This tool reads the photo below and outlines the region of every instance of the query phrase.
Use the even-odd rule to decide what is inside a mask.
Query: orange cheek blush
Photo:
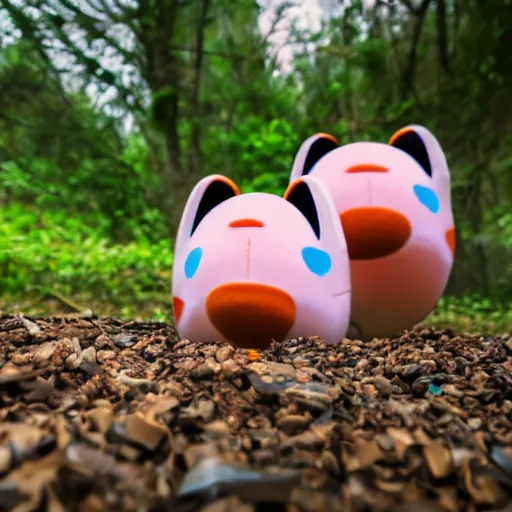
[[[173,297],[173,303],[174,313],[176,321],[176,323],[178,323],[182,314],[184,308],[184,304],[183,300],[178,297]]]
[[[451,229],[447,230],[445,234],[446,240],[448,244],[453,255],[455,254],[456,242],[455,233],[455,229],[453,226]]]

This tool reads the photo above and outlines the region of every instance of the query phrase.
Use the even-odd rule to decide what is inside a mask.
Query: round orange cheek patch
[[[448,244],[453,255],[455,254],[456,242],[455,233],[455,229],[453,226],[451,229],[447,230],[445,234],[446,240]]]
[[[182,314],[184,306],[184,304],[183,300],[178,297],[173,297],[173,306],[176,323],[178,323]]]

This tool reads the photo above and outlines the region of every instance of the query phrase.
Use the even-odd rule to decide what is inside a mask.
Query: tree
[[[201,133],[202,129],[201,86],[206,57],[221,57],[234,63],[235,55],[223,51],[209,50],[208,28],[219,39],[218,25],[227,20],[226,26],[230,28],[229,17],[246,12],[245,20],[254,21],[259,7],[251,0],[238,2],[235,10],[227,0],[202,0],[198,10],[197,3],[181,0],[142,0],[135,2],[120,0],[29,0],[23,5],[13,0],[1,0],[0,4],[8,13],[27,41],[31,41],[52,72],[61,78],[80,77],[83,85],[94,85],[100,94],[113,91],[116,95],[114,104],[120,111],[121,118],[128,111],[132,113],[155,149],[159,146],[155,139],[154,127],[163,138],[165,159],[159,170],[162,186],[162,206],[167,214],[170,226],[174,228],[189,189],[202,173]],[[191,124],[189,142],[185,145],[181,132],[184,111],[188,113],[188,119]],[[227,41],[235,38],[229,31],[221,38]],[[189,157],[184,159],[182,152],[188,145]],[[191,33],[195,34],[193,44],[187,44]],[[254,32],[255,27],[248,24],[244,28]],[[151,118],[145,114],[150,106]],[[215,24],[213,14],[219,17]],[[109,64],[113,60],[117,62],[116,66]]]

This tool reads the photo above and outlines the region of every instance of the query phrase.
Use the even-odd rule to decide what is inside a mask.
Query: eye
[[[201,247],[197,247],[190,252],[185,262],[184,268],[185,276],[189,279],[193,277],[198,269],[201,261],[203,251]]]
[[[440,205],[439,200],[435,192],[431,189],[427,187],[420,185],[414,185],[413,189],[415,194],[419,201],[431,211],[435,214],[437,214],[439,210]]]
[[[318,249],[314,247],[305,247],[302,251],[302,256],[305,263],[310,271],[315,274],[319,276],[324,276],[330,271],[331,267],[331,259],[328,253],[322,250]]]

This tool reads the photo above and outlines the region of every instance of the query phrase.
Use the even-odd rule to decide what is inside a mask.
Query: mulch
[[[94,512],[104,510],[202,512],[299,511],[445,511],[512,510],[512,337],[459,336],[450,331],[419,326],[397,338],[366,342],[345,340],[337,346],[329,346],[317,338],[287,340],[258,353],[215,342],[194,344],[178,338],[172,327],[162,323],[133,322],[82,316],[37,319],[0,314],[0,510],[37,510]]]

